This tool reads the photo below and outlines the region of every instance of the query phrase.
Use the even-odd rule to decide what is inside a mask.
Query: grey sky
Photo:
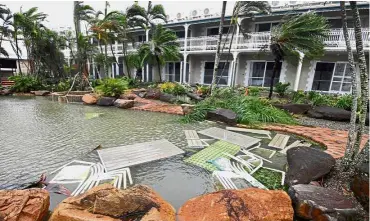
[[[48,14],[47,23],[46,21],[45,25],[50,28],[57,28],[63,26],[69,26],[73,27],[73,1],[6,1],[1,3],[8,6],[13,12],[18,11],[22,6],[22,10],[27,10],[32,7],[38,7],[40,12]],[[203,11],[206,7],[210,9],[211,13],[215,12],[220,13],[221,10],[222,2],[220,1],[153,1],[154,4],[162,4],[165,9],[167,14],[174,17],[178,13],[184,13],[186,17],[193,10],[199,10]],[[125,10],[128,6],[132,5],[134,1],[109,1],[111,7],[107,10]],[[99,10],[104,11],[105,1],[85,1],[85,3],[91,5],[95,10]],[[234,2],[228,2],[227,12],[231,12]],[[147,5],[147,1],[139,1],[139,5],[145,6]]]

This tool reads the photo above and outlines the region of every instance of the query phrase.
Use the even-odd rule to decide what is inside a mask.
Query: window
[[[139,35],[138,38],[138,42],[145,42],[146,40],[146,35]]]
[[[322,91],[335,92],[351,92],[351,77],[350,68],[348,63],[337,63],[317,62],[315,72],[314,78],[312,86],[312,90]]]
[[[249,77],[249,85],[256,86],[258,86],[269,87],[273,71],[274,62],[271,62],[264,61],[260,62],[253,62],[252,64],[251,73]],[[279,61],[278,67],[278,71],[275,76],[273,84],[275,85],[279,81],[282,63],[280,62]]]
[[[216,83],[218,82],[219,85],[226,85],[228,84],[229,66],[229,61],[228,63],[224,62],[219,62]],[[203,82],[205,84],[210,84],[212,83],[214,64],[214,62],[205,62],[205,66]]]
[[[260,23],[256,24],[255,30],[257,31],[255,32],[267,32],[271,31],[272,27],[277,26],[275,25],[279,25],[279,23],[277,22],[273,23],[269,22],[270,23]]]
[[[166,64],[165,75],[165,81],[169,81],[171,82],[173,81],[180,82],[181,64],[181,62],[169,62]]]
[[[207,28],[207,36],[211,36],[218,35],[218,32],[219,28],[217,27],[213,27],[215,28]],[[229,27],[223,27],[223,34],[227,34],[229,30]]]
[[[176,31],[175,33],[178,38],[185,38],[185,31]]]
[[[328,23],[330,27],[330,28],[335,29],[342,29],[342,20],[340,19],[328,19]],[[347,24],[348,28],[353,28],[353,20],[351,18],[347,18],[348,20],[347,19]]]

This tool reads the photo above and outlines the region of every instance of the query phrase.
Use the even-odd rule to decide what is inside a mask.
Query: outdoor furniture
[[[280,134],[276,134],[276,135],[271,141],[268,145],[268,146],[280,149],[284,149],[290,137],[291,136]]]
[[[267,136],[268,139],[271,139],[271,132],[266,130],[262,130],[250,129],[234,127],[226,127],[226,130],[238,132],[244,132],[258,134]],[[260,137],[263,138],[267,138],[265,137]]]
[[[163,139],[159,140],[129,145],[97,150],[100,159],[106,171],[108,172],[127,167],[134,165],[140,164],[161,159],[184,153],[184,151],[177,147],[173,144],[167,140]]]
[[[193,164],[213,172],[217,170],[217,167],[207,161],[215,160],[216,158],[223,157],[223,153],[227,153],[231,155],[234,155],[239,152],[240,148],[239,146],[223,141],[218,141],[196,153],[184,160],[184,162]]]
[[[187,140],[189,149],[190,148],[204,148],[205,146],[209,146],[209,144],[204,141],[205,140],[200,139],[196,131],[194,130],[184,130],[185,136]]]
[[[76,183],[80,183],[84,181],[88,176],[90,171],[90,168],[93,167],[94,163],[84,161],[74,160],[58,168],[50,173],[51,174],[58,172],[49,182],[50,183],[67,184]]]
[[[216,139],[225,141],[239,146],[243,148],[248,148],[251,146],[256,144],[262,140],[255,138],[249,136],[236,133],[230,131],[215,127],[213,127],[197,132],[199,133]]]
[[[232,180],[233,179],[240,178],[238,179],[243,179],[243,177],[233,172],[229,171],[214,171],[212,174],[213,177],[216,177],[225,189],[238,189],[235,184]]]
[[[286,154],[289,149],[300,146],[310,147],[313,144],[299,140],[298,140],[294,142],[282,150],[281,149],[280,153],[285,154]]]

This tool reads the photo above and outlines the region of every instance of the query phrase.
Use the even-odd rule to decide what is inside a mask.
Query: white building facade
[[[313,90],[328,93],[349,93],[351,89],[351,82],[345,42],[343,37],[339,1],[333,2],[304,2],[272,2],[272,13],[268,15],[257,14],[252,18],[238,18],[242,29],[249,33],[251,37],[246,40],[238,27],[230,49],[229,45],[231,34],[226,38],[230,25],[231,16],[226,16],[223,33],[224,33],[222,45],[226,42],[220,62],[218,77],[219,85],[232,86],[257,86],[268,87],[271,79],[273,64],[273,58],[268,47],[264,50],[261,49],[269,45],[271,27],[280,23],[285,16],[310,11],[314,11],[328,19],[330,26],[329,36],[325,39],[325,55],[317,60],[309,60],[302,55],[301,62],[291,63],[284,61],[279,66],[280,70],[275,82],[290,82],[291,89],[309,91]],[[160,74],[163,80],[192,84],[211,84],[217,43],[217,38],[220,16],[209,9],[195,10],[188,16],[178,13],[174,19],[170,19],[164,26],[176,32],[181,49],[182,59],[178,61],[168,62],[162,69]],[[368,60],[370,46],[369,41],[369,2],[358,2],[361,19],[363,41],[366,56]],[[112,65],[112,75],[117,76],[122,76],[126,74],[126,70],[122,57],[122,46],[117,41],[113,46],[113,54],[109,52],[111,56],[115,56],[118,63]],[[157,68],[147,65],[144,69],[142,75],[143,81],[158,81],[159,77]],[[143,30],[136,30],[133,34],[138,41],[129,47],[129,51],[135,51],[148,34]],[[355,50],[355,42],[352,17],[349,9],[348,14],[349,33],[353,50]],[[93,63],[91,69],[95,70]],[[130,72],[135,74],[135,69]]]

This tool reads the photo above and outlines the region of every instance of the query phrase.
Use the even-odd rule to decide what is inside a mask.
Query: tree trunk
[[[225,17],[225,13],[227,2],[228,1],[223,1],[222,8],[221,17],[219,27],[219,35],[217,45],[217,51],[216,51],[213,74],[211,87],[210,89],[212,94],[216,85],[217,74],[218,72],[218,67],[220,59],[220,53],[222,37],[223,29],[223,25]]]
[[[348,134],[348,138],[346,148],[345,155],[341,163],[344,171],[350,165],[349,161],[351,160],[354,153],[354,146],[356,134],[356,128],[357,106],[358,95],[357,88],[357,76],[355,68],[353,55],[349,37],[347,23],[347,18],[345,6],[345,2],[341,0],[340,4],[341,8],[341,13],[343,28],[343,35],[345,40],[348,57],[348,61],[350,66],[351,75],[352,79],[352,105],[351,110],[350,129]]]
[[[270,82],[269,96],[267,97],[270,99],[272,98],[274,83],[274,81],[276,74],[278,70],[278,66],[280,61],[277,59],[276,58],[274,63],[272,76]]]
[[[20,61],[19,51],[18,40],[18,34],[16,30],[15,32],[15,36],[16,52],[18,64],[19,72],[22,76],[22,73]]]
[[[356,142],[354,148],[354,154],[358,155],[357,154],[360,148],[361,143],[362,139],[362,135],[364,132],[365,123],[367,111],[368,97],[368,74],[365,56],[363,48],[362,32],[361,27],[361,22],[359,12],[357,7],[357,3],[353,1],[350,2],[354,23],[354,28],[356,44],[356,49],[357,53],[360,72],[361,86],[361,106],[359,119],[359,127],[357,135]]]
[[[123,42],[122,45],[123,57],[124,61],[127,71],[127,75],[130,79],[131,77],[131,71],[127,64],[128,63],[127,58],[127,50],[125,42]]]
[[[159,78],[159,82],[162,82],[161,72],[161,68],[160,63],[158,56],[156,56],[157,65],[158,69]]]

